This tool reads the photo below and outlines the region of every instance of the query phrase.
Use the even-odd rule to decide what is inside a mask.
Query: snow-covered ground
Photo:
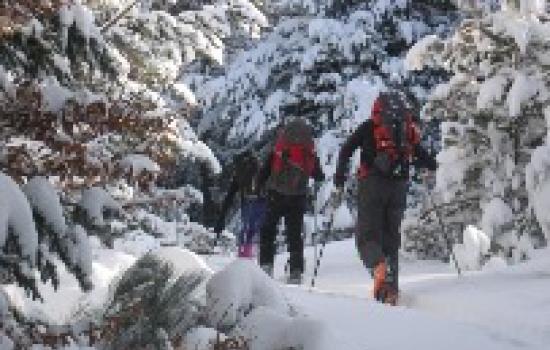
[[[400,280],[403,293],[403,306],[391,307],[378,304],[371,299],[372,280],[359,261],[352,239],[327,245],[315,289],[310,289],[313,261],[313,249],[309,247],[306,253],[307,264],[306,281],[302,287],[284,287],[286,296],[299,312],[322,321],[330,330],[335,347],[349,350],[386,349],[547,349],[550,339],[550,249],[535,251],[532,260],[526,263],[509,267],[495,264],[479,272],[467,272],[459,277],[452,267],[447,264],[430,261],[414,261],[401,259]],[[280,255],[276,263],[276,279],[283,278],[286,255]],[[207,262],[215,270],[222,268],[228,260],[223,258],[207,258]]]
[[[244,322],[278,322],[282,334],[299,339],[306,328],[323,335],[323,349],[369,350],[374,349],[435,349],[466,350],[547,349],[550,337],[550,249],[534,251],[531,261],[513,266],[491,263],[480,272],[467,272],[459,278],[451,265],[438,262],[401,259],[400,278],[403,298],[401,306],[392,307],[375,303],[371,297],[372,280],[359,261],[352,239],[328,244],[325,251],[315,289],[310,288],[313,263],[313,251],[312,247],[306,249],[307,269],[303,286],[287,286],[279,282],[265,283],[262,273],[241,264],[229,264],[236,258],[228,256],[199,256],[175,247],[160,248],[156,253],[174,264],[178,273],[197,268],[209,274],[226,269],[245,271],[238,276],[229,273],[235,281],[224,281],[223,286],[250,286],[250,292],[264,294],[257,287],[281,288],[272,295],[282,295],[283,301],[291,306],[294,316],[290,318],[281,314],[270,314],[269,309],[260,309]],[[92,279],[96,287],[91,294],[84,295],[66,273],[62,272],[62,288],[55,294],[48,285],[40,288],[47,302],[42,304],[25,300],[16,289],[7,288],[9,293],[26,312],[62,323],[69,321],[76,308],[85,304],[97,307],[107,298],[110,281],[135,261],[136,257],[128,254],[95,247]],[[287,254],[277,256],[276,280],[282,280]],[[271,326],[261,332],[270,341]],[[253,324],[252,332],[258,331],[259,324]]]

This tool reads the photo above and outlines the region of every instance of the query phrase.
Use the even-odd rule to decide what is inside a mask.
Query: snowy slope
[[[545,349],[550,342],[550,300],[547,292],[550,288],[550,255],[548,250],[536,251],[531,262],[511,267],[503,267],[496,263],[482,271],[458,276],[451,266],[443,263],[422,261],[401,261],[401,286],[404,306],[394,308],[377,304],[371,298],[372,280],[359,261],[352,239],[327,245],[315,289],[310,292],[309,287],[313,257],[313,249],[308,247],[307,256],[306,286],[285,288],[285,292],[290,301],[300,312],[323,321],[331,331],[335,348],[356,349],[508,349]],[[286,254],[278,257],[276,265],[276,278],[283,277]],[[216,270],[225,264],[220,258],[212,258],[208,262]]]
[[[481,272],[469,272],[459,278],[449,264],[432,261],[401,260],[401,272],[402,306],[392,307],[378,304],[371,299],[372,280],[361,264],[355,251],[353,239],[327,244],[316,288],[312,290],[309,286],[313,263],[313,250],[310,246],[306,252],[307,268],[304,286],[287,286],[276,283],[270,287],[281,289],[272,291],[291,305],[295,318],[290,319],[282,314],[273,314],[270,319],[288,322],[300,322],[322,331],[323,349],[367,350],[372,349],[442,349],[458,350],[545,349],[550,340],[550,271],[550,253],[549,249],[534,251],[532,261],[509,267],[504,266],[497,261],[487,264]],[[68,321],[75,308],[85,302],[98,307],[108,294],[108,286],[117,275],[135,261],[136,257],[119,252],[100,249],[96,246],[94,252],[93,278],[96,289],[86,297],[79,291],[76,281],[68,281],[66,272],[61,274],[63,286],[57,294],[44,285],[40,291],[47,295],[47,304],[32,303],[10,288],[6,288],[19,306],[23,304],[26,312],[58,322]],[[156,250],[156,254],[177,265],[180,272],[198,268],[209,274],[235,265],[231,256],[211,256],[201,257],[175,247],[166,247]],[[277,256],[276,281],[284,276],[284,265],[287,255]],[[225,285],[245,286],[251,275],[245,273]],[[273,328],[257,329],[264,338]],[[259,310],[258,320],[266,320],[264,313],[272,311]]]

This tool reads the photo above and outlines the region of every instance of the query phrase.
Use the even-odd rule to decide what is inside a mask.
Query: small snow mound
[[[189,272],[205,272],[209,274],[213,274],[213,271],[199,255],[187,249],[178,247],[161,247],[152,253],[162,260],[171,264],[174,268],[175,273],[178,275],[182,275]]]
[[[230,327],[235,325],[243,318],[246,313],[255,308],[262,306],[270,308],[280,313],[285,314],[289,312],[289,307],[281,291],[274,281],[255,264],[249,260],[240,259],[234,261],[223,270],[216,273],[207,283],[206,289],[207,307],[209,311],[209,318],[211,326],[226,326]]]
[[[187,332],[184,338],[184,349],[203,350],[210,350],[212,347],[212,343],[216,342],[217,336],[217,332],[215,329],[204,327],[196,327]],[[220,334],[220,340],[224,340],[224,336]]]
[[[463,234],[463,244],[454,244],[453,249],[457,263],[464,270],[480,270],[483,256],[488,253],[490,246],[490,240],[486,233],[475,227],[476,226],[469,225],[465,230]]]
[[[269,308],[261,307],[251,312],[243,321],[240,325],[241,334],[244,338],[249,340],[250,350],[270,350],[291,349],[314,350],[328,350],[328,343],[326,340],[327,331],[322,323],[308,318],[301,317],[293,318],[289,316],[281,314]]]

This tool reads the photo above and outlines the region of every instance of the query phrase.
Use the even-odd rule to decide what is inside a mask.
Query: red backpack
[[[308,181],[313,173],[315,165],[315,157],[313,132],[310,126],[301,118],[296,118],[284,126],[279,132],[275,142],[271,164],[270,188],[284,194],[293,195],[305,193]]]
[[[375,102],[372,111],[373,133],[376,150],[376,154],[373,166],[383,175],[391,175],[395,170],[398,165],[411,162],[414,152],[414,148],[420,141],[420,133],[418,128],[401,95],[395,92],[381,93]],[[368,172],[366,165],[362,165],[359,174],[360,178],[366,176]]]

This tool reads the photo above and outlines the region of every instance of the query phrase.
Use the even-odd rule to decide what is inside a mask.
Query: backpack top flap
[[[408,110],[402,97],[399,93],[393,92],[387,93],[380,93],[379,100],[380,105],[377,113],[374,117],[375,131],[376,135],[377,149],[387,151],[396,155],[404,151],[409,141],[408,132]]]
[[[303,120],[298,118],[291,121],[282,128],[276,140],[272,164],[272,173],[270,177],[270,188],[284,194],[291,195],[303,194],[306,190],[308,180],[313,171],[314,165],[314,146],[312,129]]]

